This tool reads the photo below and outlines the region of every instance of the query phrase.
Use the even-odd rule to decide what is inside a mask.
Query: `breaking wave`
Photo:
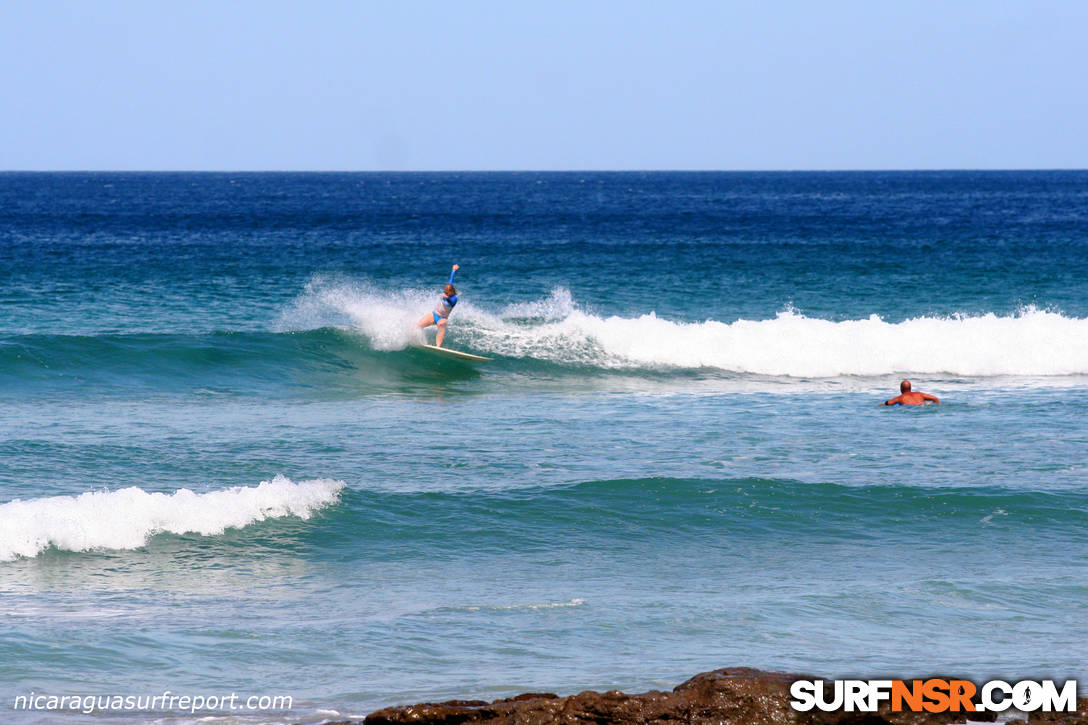
[[[135,549],[146,545],[151,537],[159,533],[217,535],[231,528],[241,528],[263,520],[292,516],[307,519],[316,512],[337,502],[345,483],[324,478],[294,483],[281,475],[252,487],[237,487],[204,493],[183,489],[170,493],[148,492],[135,486],[115,491],[94,491],[72,496],[55,496],[0,504],[0,561],[10,561],[19,557],[34,557],[51,547],[66,551],[117,550]]]
[[[557,288],[545,299],[488,311],[467,300],[459,304],[447,339],[454,345],[494,356],[607,369],[714,369],[731,373],[794,377],[876,376],[901,373],[973,376],[1059,376],[1088,374],[1088,319],[1067,317],[1059,312],[1026,307],[1014,313],[920,317],[891,323],[874,314],[862,319],[835,321],[810,317],[788,308],[772,319],[682,321],[660,318],[652,311],[629,317],[596,315],[579,307],[568,290]],[[423,334],[413,323],[433,303],[434,294],[419,290],[388,291],[360,285],[315,280],[280,321],[282,330],[302,330],[341,325],[364,335],[375,350],[398,350],[420,341]]]

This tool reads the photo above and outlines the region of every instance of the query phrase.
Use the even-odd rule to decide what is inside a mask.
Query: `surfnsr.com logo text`
[[[889,703],[891,712],[1002,712],[1010,708],[1025,712],[1076,712],[1077,680],[1066,680],[1060,687],[1052,680],[1009,682],[994,679],[979,686],[968,680],[931,678],[923,680],[797,680],[790,686],[791,704],[794,710],[806,712],[814,708],[824,711],[877,712],[883,702]]]

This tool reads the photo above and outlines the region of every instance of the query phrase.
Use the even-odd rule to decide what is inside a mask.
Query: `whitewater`
[[[1088,319],[1067,317],[1060,312],[1028,306],[1009,314],[925,316],[890,323],[873,314],[864,319],[830,320],[811,318],[789,307],[771,319],[689,322],[661,319],[652,310],[635,317],[596,315],[579,306],[568,289],[559,287],[539,301],[509,305],[492,313],[478,303],[466,302],[457,308],[455,339],[469,350],[494,355],[608,369],[712,369],[758,375],[796,377],[876,376],[894,374],[934,374],[979,377],[1006,376],[1064,376],[1088,374]],[[281,331],[300,331],[338,324],[363,336],[375,350],[399,350],[424,341],[424,334],[413,326],[418,309],[426,309],[431,295],[419,290],[382,290],[366,284],[315,279],[277,324]]]
[[[57,496],[0,503],[0,561],[9,561],[19,557],[33,557],[50,547],[68,551],[117,550],[136,549],[145,545],[151,536],[162,533],[213,535],[268,519],[289,516],[307,519],[315,512],[336,502],[345,484],[340,481],[318,480],[295,483],[281,475],[252,487],[236,487],[203,493],[182,489],[169,493],[149,492],[134,486],[115,491],[91,491],[74,496]]]

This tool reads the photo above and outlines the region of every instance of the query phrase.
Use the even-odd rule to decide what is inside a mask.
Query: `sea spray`
[[[661,318],[652,309],[634,317],[599,316],[579,307],[570,291],[560,286],[540,300],[508,305],[492,313],[481,302],[460,304],[449,328],[453,343],[494,355],[613,370],[638,369],[711,369],[751,375],[821,378],[899,374],[948,374],[975,377],[1010,376],[1059,376],[1088,374],[1088,319],[1068,317],[1059,312],[1026,306],[1011,314],[925,316],[889,322],[877,315],[840,321],[810,317],[790,307],[770,319],[684,321]],[[418,340],[414,319],[429,308],[430,296],[415,290],[383,290],[373,286],[321,278],[313,280],[282,319],[293,330],[340,324],[365,336],[376,350],[400,349]]]
[[[423,336],[416,324],[420,317],[432,308],[438,292],[428,293],[419,289],[385,290],[365,282],[318,275],[307,284],[305,289],[281,315],[274,329],[281,332],[296,332],[334,326],[349,329],[365,335],[373,349],[387,351],[402,349],[412,344],[423,342]]]

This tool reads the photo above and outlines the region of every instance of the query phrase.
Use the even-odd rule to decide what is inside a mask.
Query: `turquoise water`
[[[0,704],[16,721],[52,722],[55,715],[9,709],[20,694],[92,695],[231,692],[293,696],[291,712],[226,712],[226,722],[316,722],[392,704],[456,697],[493,698],[525,691],[671,687],[696,672],[734,664],[835,676],[952,673],[979,678],[1084,677],[1088,605],[1088,424],[1088,173],[1083,172],[787,174],[0,174]],[[462,265],[447,345],[496,358],[478,367],[438,359],[411,346],[422,339],[412,323],[431,308],[453,262]],[[154,708],[150,712],[63,716],[65,722],[189,722],[198,716]],[[905,376],[943,403],[920,409],[881,408]]]

